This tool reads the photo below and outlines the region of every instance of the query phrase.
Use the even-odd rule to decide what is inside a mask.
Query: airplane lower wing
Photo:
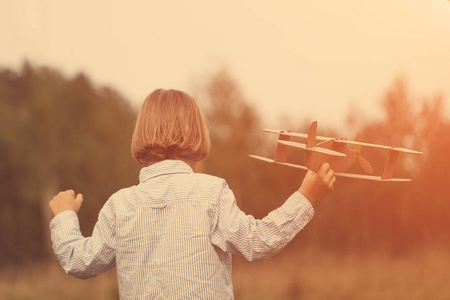
[[[259,160],[277,165],[281,165],[295,168],[304,170],[308,170],[308,168],[304,166],[290,163],[282,162],[276,162],[272,159],[255,155],[248,155],[251,157]]]
[[[358,179],[371,180],[375,181],[398,182],[410,182],[411,180],[412,179],[396,178],[390,178],[382,179],[381,176],[365,175],[361,174],[347,173],[335,173],[335,176],[351,178]]]
[[[382,179],[381,176],[365,175],[361,174],[347,173],[335,173],[335,176],[342,177],[358,179],[377,181],[388,182],[408,182],[412,180],[410,179],[396,178],[392,178]],[[277,165],[281,165],[289,167],[291,167],[304,170],[308,170],[308,168],[304,166],[290,163],[280,162],[276,162],[272,159],[264,157],[253,155],[248,155],[251,157],[259,160]]]

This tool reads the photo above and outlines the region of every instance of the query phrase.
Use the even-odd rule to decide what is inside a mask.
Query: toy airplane
[[[424,154],[421,152],[399,147],[392,147],[375,144],[363,143],[358,133],[354,141],[349,141],[345,139],[340,139],[318,136],[316,135],[317,129],[317,121],[314,121],[310,126],[308,134],[297,133],[289,131],[280,130],[264,129],[267,132],[279,134],[276,151],[274,159],[267,158],[250,154],[250,157],[274,164],[297,168],[317,172],[319,168],[323,163],[327,162],[335,172],[336,176],[379,181],[391,181],[400,182],[411,181],[411,179],[393,177],[395,166],[400,153],[415,154]],[[374,176],[371,164],[359,154],[362,146],[386,149],[390,150],[382,176]],[[299,165],[286,162],[286,159],[288,147],[300,148],[305,150],[304,165]],[[357,160],[363,170],[370,175],[347,173],[348,168]],[[303,138],[307,139],[306,144],[290,141],[291,137]],[[354,145],[354,149],[350,149],[348,145]],[[323,141],[317,144],[317,140]]]

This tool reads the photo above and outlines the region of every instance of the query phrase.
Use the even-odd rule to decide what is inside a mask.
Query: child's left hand
[[[75,196],[74,190],[67,190],[57,194],[49,203],[49,206],[54,216],[62,212],[68,210],[72,210],[77,214],[83,202],[83,198],[82,194],[78,194]]]

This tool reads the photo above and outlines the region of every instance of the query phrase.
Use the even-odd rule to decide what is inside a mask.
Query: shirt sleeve
[[[224,251],[230,253],[243,255],[248,261],[261,261],[274,255],[286,246],[295,236],[298,232],[304,228],[314,215],[314,209],[308,200],[300,193],[296,192],[290,196],[282,206],[274,210],[261,220],[257,219],[250,215],[247,215],[238,208],[233,192],[229,188],[225,182],[216,205],[216,214],[213,224],[211,239],[212,243]]]
[[[100,212],[98,220],[95,226],[91,237],[83,237],[80,230],[78,216],[74,211],[65,211],[55,216],[50,222],[51,238],[54,251],[63,269],[69,274],[82,279],[91,278],[109,270],[115,266],[115,215],[108,201]]]

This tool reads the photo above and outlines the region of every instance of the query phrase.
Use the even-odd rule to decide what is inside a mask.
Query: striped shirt
[[[91,237],[82,237],[77,216],[74,211],[64,211],[53,218],[50,224],[53,249],[61,265],[68,274],[85,279],[98,275],[116,266],[120,299],[233,299],[233,289],[231,275],[231,254],[240,254],[250,261],[261,261],[280,251],[313,217],[314,211],[307,199],[296,191],[283,205],[260,220],[245,214],[238,207],[233,193],[223,179],[205,174],[195,173],[184,161],[166,160],[141,169],[138,185],[123,189],[111,196],[101,210]]]

